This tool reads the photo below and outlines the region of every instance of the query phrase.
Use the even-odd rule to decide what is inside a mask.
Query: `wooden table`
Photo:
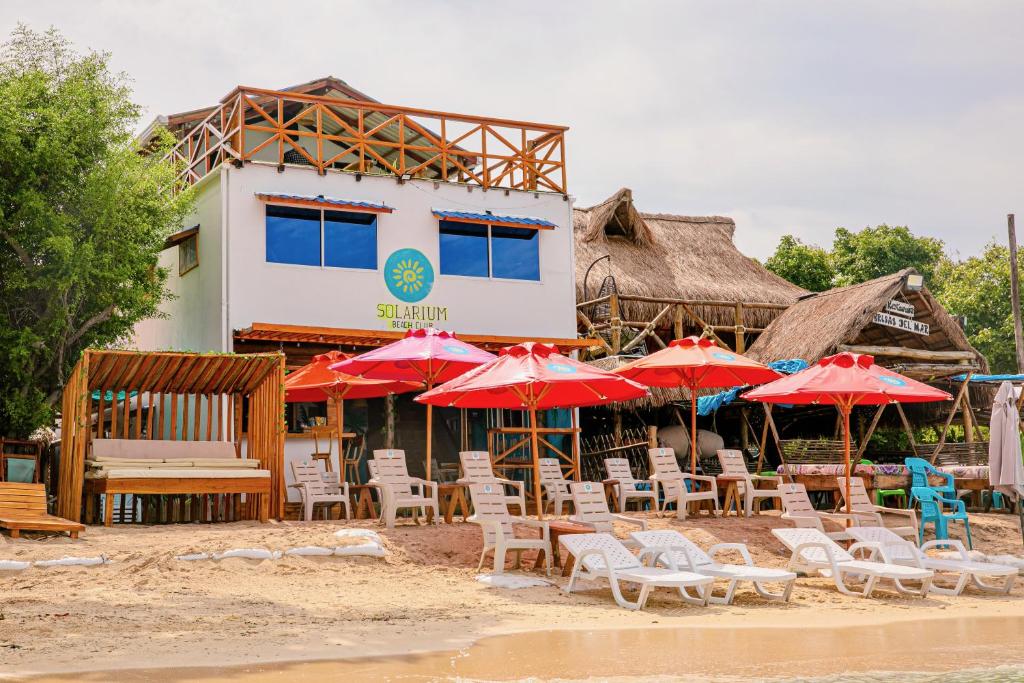
[[[572,571],[574,559],[570,553],[563,564],[560,557],[559,540],[562,535],[594,533],[594,529],[586,525],[565,521],[552,521],[548,522],[549,534],[552,551],[552,563],[555,568],[562,567],[562,576],[568,576]],[[542,566],[543,554],[537,556],[534,568],[536,570]]]
[[[609,501],[609,509],[616,512],[618,511],[618,497],[617,488],[619,481],[615,479],[606,479],[602,481],[604,488],[605,499]]]
[[[745,481],[745,478],[737,475],[727,475],[721,474],[716,477],[720,489],[722,483],[725,483],[725,495],[722,510],[723,518],[729,514],[730,507],[734,507],[736,511],[736,516],[742,516],[744,506],[744,502],[738,491],[738,483]]]
[[[457,507],[458,507],[464,523],[469,515],[470,507],[466,494],[467,487],[463,484],[453,483],[443,483],[438,485],[438,497],[440,510],[446,523],[451,524]],[[431,513],[428,509],[428,520]]]
[[[371,491],[374,487],[367,484],[353,484],[349,483],[349,490],[350,496],[353,501],[353,515],[355,519],[377,519],[376,509],[372,498]]]

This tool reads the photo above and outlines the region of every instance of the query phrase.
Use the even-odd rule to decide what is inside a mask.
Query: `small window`
[[[300,208],[268,205],[266,209],[266,258],[267,262],[317,266],[321,265],[321,253],[320,244],[321,222],[320,211]]]
[[[188,272],[197,267],[199,263],[198,258],[198,232],[186,238],[178,244],[179,276],[183,275]]]
[[[440,270],[441,274],[487,277],[489,273],[488,234],[488,226],[477,224],[440,221]]]
[[[498,278],[539,281],[540,277],[539,262],[539,230],[491,226],[491,242],[492,276]]]
[[[370,269],[374,270],[378,267],[377,250],[377,223],[376,214],[366,213],[323,211],[324,249],[324,266]]]

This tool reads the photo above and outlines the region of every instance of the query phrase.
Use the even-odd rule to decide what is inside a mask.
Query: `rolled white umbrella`
[[[1022,540],[1024,540],[1024,464],[1022,456],[1019,427],[1020,417],[1013,386],[1010,382],[1004,381],[1000,386],[992,407],[990,426],[989,461],[989,481],[995,490],[1015,500],[1022,527]]]

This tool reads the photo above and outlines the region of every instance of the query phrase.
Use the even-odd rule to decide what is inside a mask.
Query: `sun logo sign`
[[[408,303],[413,303],[423,300],[431,291],[434,279],[434,271],[427,257],[421,252],[415,249],[403,248],[392,253],[387,259],[384,270],[386,285],[391,294],[401,301]]]

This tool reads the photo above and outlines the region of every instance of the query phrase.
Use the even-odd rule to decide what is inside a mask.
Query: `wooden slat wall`
[[[270,516],[279,519],[283,518],[285,497],[284,460],[284,440],[285,434],[284,411],[284,358],[282,354],[276,368],[268,374],[249,397],[249,423],[246,457],[259,459],[262,468],[270,470],[271,476],[271,498],[269,504]],[[246,517],[253,518],[257,516],[255,496],[249,496],[246,505]]]
[[[85,452],[88,436],[90,415],[86,412],[89,401],[88,379],[90,352],[86,351],[71,373],[65,386],[62,401],[62,419],[61,462],[58,486],[57,515],[79,522],[81,515],[82,493],[84,482],[84,466]],[[100,404],[101,411],[103,407],[103,398],[101,393]],[[102,425],[102,413],[99,421]]]

